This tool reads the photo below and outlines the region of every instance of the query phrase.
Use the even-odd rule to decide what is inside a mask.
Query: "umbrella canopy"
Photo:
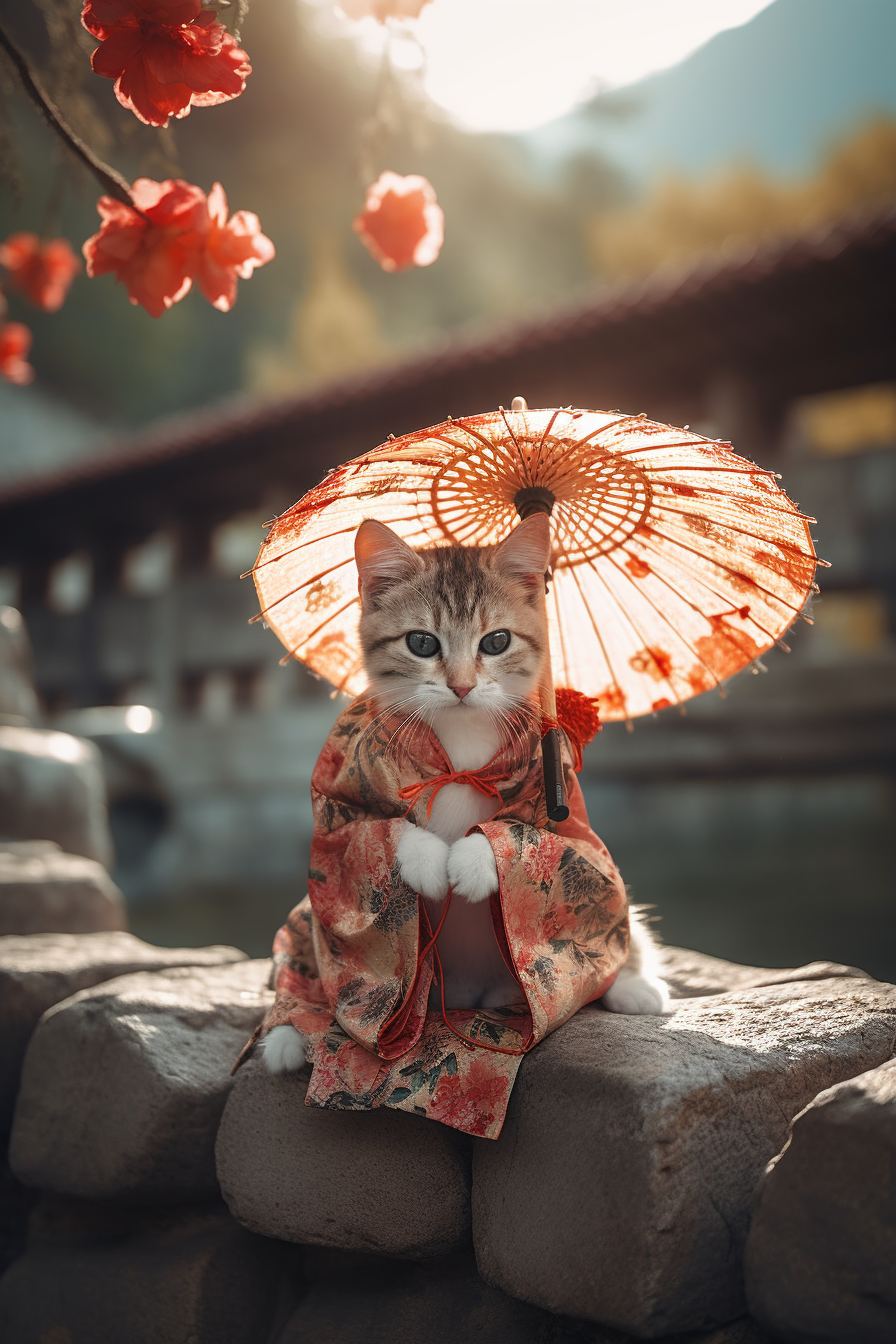
[[[274,522],[252,570],[264,618],[292,655],[340,690],[357,695],[365,686],[358,631],[359,607],[353,546],[356,529],[365,517],[385,523],[413,547],[498,544],[532,508],[550,508],[554,546],[548,606],[554,680],[600,699],[603,719],[626,719],[681,703],[732,676],[771,646],[799,615],[813,587],[816,558],[807,517],[783,494],[774,475],[737,456],[729,445],[637,416],[567,409],[503,411],[454,420],[397,438],[337,469]]]

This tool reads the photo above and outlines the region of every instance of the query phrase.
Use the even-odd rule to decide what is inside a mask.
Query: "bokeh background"
[[[831,957],[896,980],[896,65],[896,8],[887,0],[631,1],[625,26],[610,0],[434,0],[415,29],[397,28],[388,40],[373,22],[351,26],[324,0],[254,0],[241,30],[255,70],[241,99],[154,132],[116,106],[108,82],[91,78],[77,4],[2,2],[0,12],[76,128],[126,174],[225,183],[232,208],[257,211],[278,257],[242,285],[236,309],[223,316],[194,294],[155,322],[111,282],[79,276],[58,315],[10,307],[34,332],[35,383],[25,389],[0,383],[0,602],[22,613],[31,638],[37,706],[24,717],[95,740],[106,764],[118,881],[136,933],[167,945],[231,942],[258,956],[303,890],[310,837],[309,773],[338,706],[256,623],[252,581],[243,581],[270,519],[336,464],[396,433],[526,396],[531,403],[618,407],[731,438],[737,451],[782,474],[784,487],[817,522],[821,593],[784,650],[688,708],[605,729],[588,751],[583,781],[591,817],[638,899],[655,907],[666,940],[753,964],[784,965]],[[4,71],[0,238],[18,228],[63,233],[77,247],[96,228],[96,186],[68,163]],[[350,229],[367,183],[384,168],[427,175],[447,216],[442,256],[427,270],[385,275]]]

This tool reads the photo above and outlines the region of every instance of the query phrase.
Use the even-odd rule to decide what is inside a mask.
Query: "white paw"
[[[669,1006],[668,992],[665,985],[661,980],[645,977],[639,974],[626,974],[623,969],[609,990],[602,997],[602,1002],[607,1009],[614,1012],[626,1014],[661,1014],[667,1011]]]
[[[308,1044],[304,1036],[291,1025],[285,1024],[274,1027],[261,1041],[265,1065],[270,1072],[275,1073],[298,1070],[304,1064],[307,1056]]]
[[[447,865],[448,855],[448,846],[441,838],[421,827],[407,823],[398,845],[396,853],[403,879],[412,890],[432,900],[439,900],[445,897],[448,887]]]
[[[454,891],[471,903],[477,903],[485,899],[498,890],[499,882],[493,851],[486,837],[479,831],[454,842],[450,848],[447,864],[448,882]]]

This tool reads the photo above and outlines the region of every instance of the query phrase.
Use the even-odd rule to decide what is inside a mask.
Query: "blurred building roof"
[[[335,466],[395,435],[454,416],[478,413],[523,394],[531,404],[616,408],[680,422],[704,404],[712,384],[734,376],[748,392],[760,441],[795,397],[893,377],[896,358],[896,207],[884,212],[850,219],[794,240],[766,244],[608,290],[524,324],[431,347],[415,358],[272,403],[242,401],[151,428],[95,459],[0,491],[0,563],[49,559],[82,546],[119,548],[164,525],[201,529],[233,514],[279,499],[285,507]],[[741,437],[736,446],[749,456],[754,445]]]

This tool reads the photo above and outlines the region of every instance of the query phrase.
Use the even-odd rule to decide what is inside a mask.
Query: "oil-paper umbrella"
[[[721,683],[773,645],[799,615],[813,587],[816,558],[807,517],[785,496],[773,474],[734,454],[730,445],[636,416],[568,408],[531,410],[518,398],[511,409],[446,422],[391,440],[334,471],[273,523],[252,570],[264,619],[294,656],[341,691],[357,694],[365,687],[358,632],[359,604],[353,542],[361,520],[375,517],[413,546],[497,544],[532,510],[550,512],[553,537],[552,574],[547,597],[552,669],[556,682],[598,699],[603,720],[627,719],[681,703]],[[563,801],[545,772],[549,815],[564,817]],[[542,691],[542,706],[551,719],[555,713],[550,680]],[[544,741],[547,766],[557,747],[550,737]]]

